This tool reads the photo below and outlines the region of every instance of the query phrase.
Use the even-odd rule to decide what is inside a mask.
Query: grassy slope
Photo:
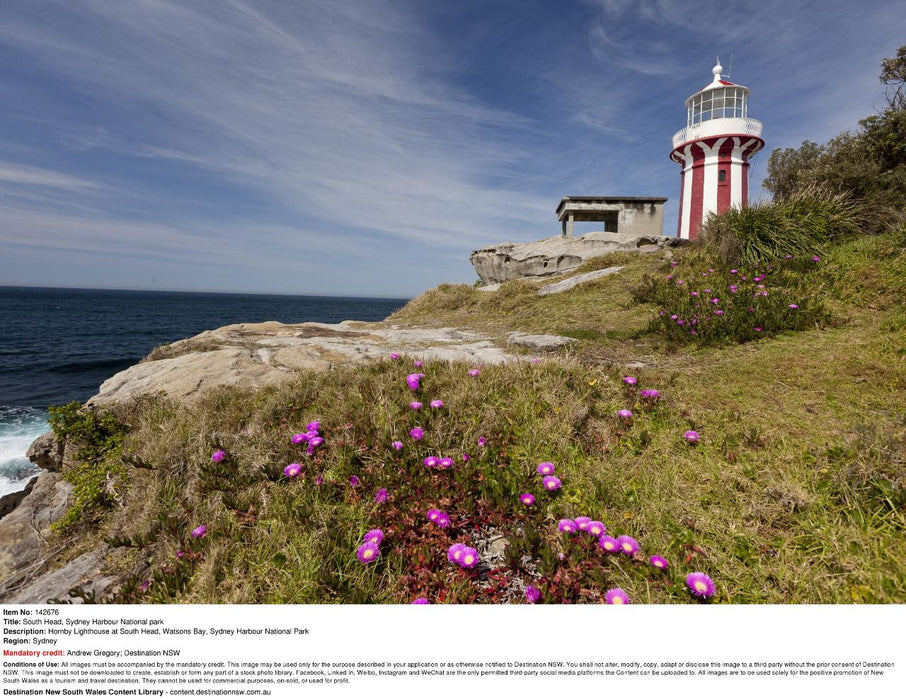
[[[665,266],[656,257],[609,257],[592,265],[626,264],[626,271],[559,295],[536,297],[531,283],[509,283],[494,295],[447,284],[416,299],[390,320],[402,324],[458,325],[500,335],[511,329],[564,333],[581,339],[568,355],[489,369],[472,379],[461,365],[426,365],[422,396],[445,399],[444,411],[412,413],[404,377],[413,367],[404,359],[326,375],[302,374],[293,386],[256,395],[227,390],[192,410],[179,410],[156,398],[116,409],[131,429],[126,448],[155,469],[134,469],[112,486],[119,504],[73,530],[85,548],[102,538],[120,537],[111,566],[131,578],[123,599],[198,602],[407,602],[419,595],[435,601],[484,602],[520,600],[524,585],[535,585],[549,602],[597,602],[607,588],[622,586],[636,602],[688,602],[682,581],[688,571],[705,571],[717,582],[717,600],[737,602],[903,602],[906,598],[906,309],[906,256],[896,236],[858,240],[830,252],[822,282],[831,293],[837,326],[723,348],[669,350],[643,332],[653,309],[632,305],[628,290],[645,273]],[[672,564],[665,576],[637,558],[605,556],[586,538],[557,535],[556,520],[583,514],[601,519],[612,533],[633,535],[645,554],[664,554]],[[491,570],[469,574],[446,562],[445,550],[453,541],[476,545]],[[319,417],[328,442],[312,459],[289,443],[289,436]],[[627,361],[644,360],[639,387],[660,389],[662,400],[647,406],[621,383]],[[364,532],[376,526],[387,534],[378,563],[361,565],[354,554]],[[542,460],[553,460],[564,483],[560,493],[545,494],[533,469]],[[458,457],[467,451],[473,458],[448,472],[430,472],[420,462],[430,454]],[[449,512],[454,526],[445,532],[427,523],[423,514],[432,506]],[[501,534],[510,541],[508,557],[495,561],[488,543]],[[282,478],[282,467],[292,461],[303,463],[302,478]],[[703,436],[698,447],[686,446],[680,436],[691,427]],[[516,496],[527,490],[538,496],[533,508],[520,507]],[[404,438],[414,424],[427,429],[420,444]],[[202,522],[209,535],[194,543],[186,534]],[[208,457],[219,446],[230,458],[218,468]],[[372,494],[382,486],[391,493],[387,504],[375,505]],[[625,406],[636,414],[628,425],[614,417]],[[388,446],[396,437],[407,442],[401,453]],[[144,580],[154,581],[144,594],[133,586]]]

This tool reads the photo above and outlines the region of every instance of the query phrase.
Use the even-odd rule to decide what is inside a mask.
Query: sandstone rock
[[[0,600],[5,599],[3,592],[10,589],[19,580],[26,578],[36,564],[40,564],[46,553],[46,541],[50,533],[50,526],[64,515],[69,506],[73,487],[57,472],[43,472],[38,477],[31,491],[22,501],[16,509],[0,521]]]
[[[386,324],[346,321],[338,324],[305,323],[299,324],[283,324],[275,322],[230,325],[174,343],[153,354],[150,358],[113,376],[101,385],[99,393],[89,400],[88,404],[99,405],[121,401],[143,394],[163,393],[180,401],[193,400],[211,388],[227,385],[254,389],[290,380],[296,370],[326,371],[332,367],[388,357],[392,351],[425,360],[460,361],[482,364],[498,364],[515,359],[483,335],[454,328],[402,328]]]
[[[48,432],[35,439],[29,447],[26,453],[26,457],[38,467],[51,471],[58,471],[62,469],[64,456],[65,442],[58,442],[52,432]]]
[[[559,293],[571,289],[580,284],[591,281],[620,272],[623,268],[620,266],[615,266],[570,277],[564,280],[546,285],[539,289],[538,295],[546,295]]]
[[[24,499],[29,495],[37,480],[37,475],[26,484],[25,488],[18,492],[10,493],[0,497],[0,519],[7,515],[17,508]]]
[[[509,343],[535,350],[542,351],[556,350],[567,346],[576,340],[557,335],[529,334],[518,332],[512,332],[508,334]]]
[[[45,603],[52,598],[73,603],[81,603],[85,601],[80,597],[74,597],[69,594],[71,589],[79,589],[88,596],[94,595],[99,598],[114,585],[114,579],[104,575],[103,570],[106,557],[106,550],[96,550],[84,554],[61,567],[29,580],[25,584],[5,594],[0,590],[0,598],[5,602],[24,604]]]
[[[484,286],[519,278],[543,278],[571,271],[588,259],[614,252],[637,252],[650,253],[685,244],[684,240],[670,237],[602,232],[597,232],[574,237],[556,236],[531,243],[499,243],[473,252],[469,257]]]

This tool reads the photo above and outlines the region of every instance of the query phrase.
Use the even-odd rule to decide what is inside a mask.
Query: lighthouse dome
[[[735,84],[722,78],[723,68],[719,62],[712,68],[713,81],[691,96],[686,100],[687,116],[687,128],[712,119],[735,118],[747,118],[748,97],[751,92],[747,87]]]

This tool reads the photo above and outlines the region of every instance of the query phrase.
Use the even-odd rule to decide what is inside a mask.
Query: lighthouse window
[[[722,183],[726,182],[726,170],[722,169],[719,172],[719,177],[718,179],[720,183]]]

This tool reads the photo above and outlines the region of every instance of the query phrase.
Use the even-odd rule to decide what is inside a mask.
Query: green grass
[[[740,344],[674,349],[644,331],[656,307],[632,303],[631,289],[647,275],[670,269],[663,259],[642,256],[619,260],[627,270],[560,295],[537,297],[533,283],[508,283],[496,295],[445,284],[409,304],[391,319],[394,323],[456,325],[495,334],[511,330],[564,333],[581,340],[568,354],[484,369],[472,378],[463,364],[426,363],[419,400],[444,399],[444,410],[412,412],[404,375],[415,370],[408,358],[322,373],[302,373],[285,387],[254,392],[224,389],[187,408],[154,396],[113,408],[110,425],[127,426],[114,443],[98,429],[69,435],[83,444],[86,474],[119,470],[114,497],[85,509],[55,536],[82,549],[105,542],[113,546],[108,572],[121,583],[114,600],[129,602],[407,603],[421,595],[435,602],[521,602],[525,585],[539,587],[546,602],[600,602],[607,588],[622,587],[636,603],[691,603],[683,582],[686,573],[703,570],[717,582],[716,602],[761,603],[903,602],[906,598],[906,287],[903,231],[830,245],[811,283],[836,318],[833,324]],[[605,556],[587,536],[569,538],[557,532],[557,520],[584,514],[604,522],[612,534],[629,534],[640,542],[645,557]],[[446,549],[456,541],[477,547],[485,566],[471,574],[446,561]],[[326,443],[310,457],[289,439],[313,419],[320,419]],[[355,556],[364,533],[375,527],[386,532],[378,561],[363,566]],[[554,462],[564,487],[555,494],[545,492],[534,469],[543,459]],[[430,507],[448,511],[453,527],[442,531],[425,518]],[[454,457],[457,466],[442,472],[422,464],[428,454]],[[666,556],[671,565],[665,575],[645,563],[651,553]],[[640,388],[656,388],[662,396],[654,405],[639,399]],[[282,469],[293,461],[303,465],[301,478],[286,478]],[[681,436],[689,428],[702,434],[698,446],[686,445]],[[497,559],[489,543],[500,536],[510,545]],[[416,443],[406,436],[415,424],[425,428],[425,439]],[[519,504],[524,491],[537,496],[532,509]],[[631,423],[615,417],[621,407],[634,411]],[[68,413],[67,426],[95,425]],[[621,382],[626,373],[639,377],[636,390]],[[389,490],[388,502],[374,503],[377,488]],[[215,448],[229,456],[219,465],[209,459]],[[196,541],[189,533],[203,523],[209,531]],[[626,363],[642,358],[645,367],[628,371]],[[403,452],[390,447],[394,438],[405,442]]]

